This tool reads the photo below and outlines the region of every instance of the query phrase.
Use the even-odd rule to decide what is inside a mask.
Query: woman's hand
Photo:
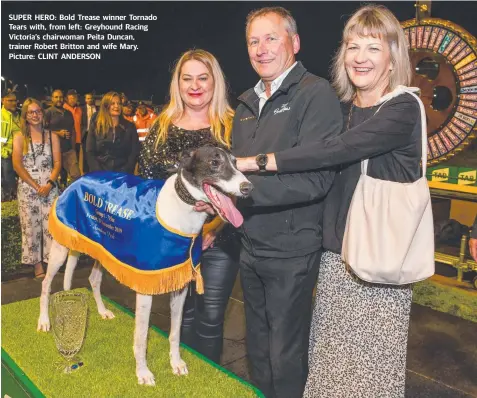
[[[47,197],[49,194],[52,188],[52,186],[51,185],[47,183],[46,185],[40,186],[38,190],[37,191],[38,195],[42,197]]]
[[[215,209],[214,209],[210,203],[207,203],[203,201],[199,201],[195,204],[194,209],[195,211],[200,212],[207,212],[207,214],[212,215],[216,215]]]
[[[216,238],[216,233],[213,231],[211,231],[207,233],[203,239],[202,248],[203,251],[207,250],[209,247],[213,247],[214,242]]]

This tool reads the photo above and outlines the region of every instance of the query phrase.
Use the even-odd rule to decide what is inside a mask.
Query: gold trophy
[[[84,365],[83,363],[76,355],[80,350],[84,341],[86,329],[88,307],[86,298],[84,294],[78,292],[68,291],[63,291],[54,294],[50,303],[50,318],[52,321],[52,330],[57,348],[61,355],[64,357],[65,361],[58,361],[58,368],[63,370],[64,373],[68,373]]]

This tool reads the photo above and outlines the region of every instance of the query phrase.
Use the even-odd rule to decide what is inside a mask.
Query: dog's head
[[[180,169],[181,174],[185,181],[192,186],[191,194],[195,199],[205,201],[210,203],[223,220],[229,222],[236,227],[240,226],[243,222],[243,217],[237,209],[229,196],[244,197],[249,196],[253,188],[252,183],[235,167],[235,158],[223,149],[211,146],[204,146],[190,153],[184,154],[181,160]]]

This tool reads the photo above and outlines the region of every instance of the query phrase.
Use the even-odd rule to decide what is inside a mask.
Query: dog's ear
[[[195,153],[197,151],[183,151],[181,154],[179,167],[190,172],[194,161]]]

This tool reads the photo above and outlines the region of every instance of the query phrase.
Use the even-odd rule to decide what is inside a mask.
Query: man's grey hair
[[[245,32],[247,37],[250,25],[255,19],[272,13],[278,15],[284,19],[286,23],[286,29],[290,36],[294,35],[298,33],[296,21],[288,10],[282,7],[266,7],[251,11],[247,16],[246,21],[246,27]]]

